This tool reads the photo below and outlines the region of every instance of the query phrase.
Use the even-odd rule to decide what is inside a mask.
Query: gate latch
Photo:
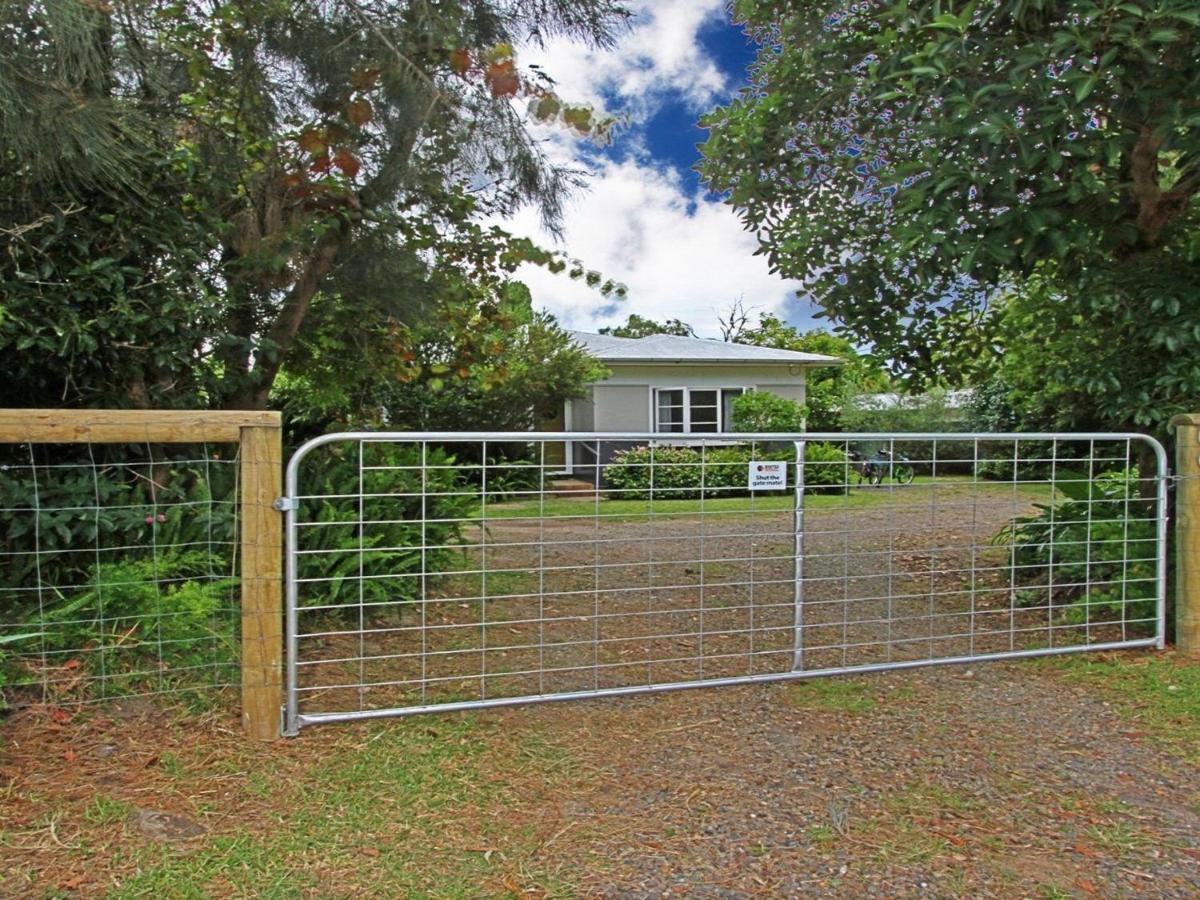
[[[299,509],[299,504],[297,498],[283,497],[279,497],[274,501],[272,505],[275,510],[282,512],[293,511]]]

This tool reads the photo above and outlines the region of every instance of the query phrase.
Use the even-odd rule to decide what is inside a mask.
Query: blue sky
[[[695,124],[702,114],[733,96],[742,85],[755,50],[728,19],[724,0],[634,0],[631,26],[611,51],[599,52],[561,40],[543,47],[518,48],[518,64],[537,64],[557,81],[559,94],[570,101],[585,101],[629,120],[610,147],[600,148],[555,126],[538,131],[549,156],[558,162],[575,165],[588,171],[588,187],[572,199],[565,218],[563,243],[554,245],[530,209],[504,223],[507,228],[563,250],[593,269],[628,286],[628,299],[614,304],[577,282],[529,266],[519,274],[530,286],[536,304],[554,313],[568,327],[589,331],[625,320],[631,312],[657,319],[679,318],[692,324],[702,336],[718,336],[717,316],[740,296],[755,313],[773,312],[801,327],[812,327],[811,310],[794,296],[798,284],[770,274],[753,237],[742,229],[733,210],[705,191],[693,169],[706,133]]]
[[[673,166],[690,179],[694,188],[701,185],[699,175],[692,168],[698,159],[697,145],[706,139],[707,132],[699,127],[696,109],[681,95],[667,97],[649,119],[636,125],[643,134],[646,148],[652,159]],[[754,45],[723,14],[708,20],[696,34],[705,54],[728,79],[728,89],[719,92],[715,99],[723,101],[736,94],[738,86],[744,82],[744,74],[756,55]]]

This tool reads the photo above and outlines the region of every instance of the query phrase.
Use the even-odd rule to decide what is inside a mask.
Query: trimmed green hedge
[[[605,481],[613,498],[628,499],[649,499],[653,488],[654,500],[683,499],[712,498],[744,495],[749,493],[747,486],[748,466],[751,459],[794,462],[796,452],[791,445],[753,448],[747,444],[700,448],[674,446],[638,447],[618,452],[604,470]],[[830,444],[809,443],[806,450],[805,483],[808,492],[845,488],[847,467],[845,453]],[[789,490],[795,483],[796,473],[794,464],[788,467]]]

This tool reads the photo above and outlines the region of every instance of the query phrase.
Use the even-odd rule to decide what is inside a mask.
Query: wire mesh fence
[[[169,694],[226,687],[236,682],[238,673],[238,445],[234,443],[27,443],[0,445],[0,516],[5,524],[0,537],[0,685],[10,706],[45,702],[60,706],[122,697]]]
[[[301,448],[288,471],[288,729],[325,721],[617,694],[1105,647],[1161,644],[1164,611],[1165,461],[1161,446],[1138,435],[564,435],[359,434],[326,436]]]

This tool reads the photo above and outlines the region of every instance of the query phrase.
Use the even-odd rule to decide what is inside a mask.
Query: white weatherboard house
[[[667,441],[670,434],[731,432],[733,399],[750,390],[767,391],[803,403],[805,398],[805,378],[808,368],[841,364],[837,357],[696,338],[660,334],[634,339],[572,331],[575,341],[611,369],[610,377],[591,386],[588,396],[566,402],[560,416],[542,426],[544,430],[574,432],[662,433]],[[555,453],[567,473],[583,469],[588,475],[594,474],[595,448],[584,442],[572,442]],[[606,441],[602,452],[608,457],[622,445]]]

